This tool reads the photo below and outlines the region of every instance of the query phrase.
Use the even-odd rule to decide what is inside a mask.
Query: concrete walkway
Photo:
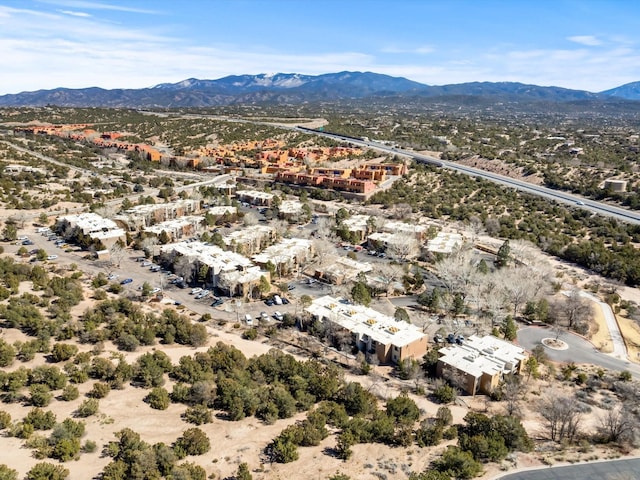
[[[613,351],[609,355],[622,360],[628,360],[628,356],[626,346],[625,344],[613,311],[609,305],[598,298],[584,291],[580,291],[580,295],[585,298],[596,303],[602,310],[613,344]]]

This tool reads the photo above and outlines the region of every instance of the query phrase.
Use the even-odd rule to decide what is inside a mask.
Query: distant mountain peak
[[[48,104],[71,107],[177,108],[182,107],[211,107],[234,104],[253,103],[287,103],[291,104],[322,101],[356,100],[365,98],[394,96],[400,99],[407,96],[482,99],[488,102],[560,102],[590,100],[608,101],[614,97],[624,99],[640,99],[640,82],[631,83],[599,94],[557,87],[544,87],[514,82],[474,82],[450,85],[432,86],[397,77],[371,72],[342,71],[335,73],[309,75],[294,73],[262,73],[255,75],[233,75],[213,80],[190,78],[174,83],[162,83],[150,88],[105,90],[100,88],[43,90],[0,96],[0,106],[43,106]]]

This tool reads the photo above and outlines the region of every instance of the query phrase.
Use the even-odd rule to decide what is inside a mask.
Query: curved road
[[[494,478],[494,480],[572,480],[576,479],[585,480],[640,480],[640,459],[636,458],[626,459],[605,461],[558,467],[545,467],[538,469],[503,475]]]
[[[577,364],[591,364],[599,366],[611,371],[630,371],[636,378],[640,378],[640,366],[614,357],[600,352],[588,341],[572,333],[565,332],[560,335],[559,339],[567,343],[570,347],[566,350],[555,350],[545,347],[545,352],[551,361],[560,362],[573,362]],[[541,344],[543,338],[555,337],[555,334],[550,329],[543,327],[526,327],[518,330],[517,335],[518,344],[529,351]]]

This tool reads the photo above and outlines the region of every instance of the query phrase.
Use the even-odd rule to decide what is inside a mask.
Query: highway
[[[376,142],[360,140],[332,133],[322,132],[306,129],[298,129],[304,133],[312,133],[345,142],[377,150],[389,154],[406,156],[420,163],[435,165],[468,175],[477,177],[515,189],[519,191],[539,196],[585,210],[632,224],[640,224],[640,212],[631,211],[626,209],[587,199],[582,197],[545,187],[540,186],[501,175],[439,159],[408,150],[392,147]]]

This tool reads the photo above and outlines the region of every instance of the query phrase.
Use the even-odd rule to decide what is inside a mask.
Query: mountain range
[[[77,89],[60,88],[0,96],[0,106],[39,106],[54,105],[72,107],[176,108],[181,107],[211,107],[238,104],[253,104],[276,103],[296,104],[321,101],[393,97],[397,98],[408,97],[441,98],[454,97],[489,97],[497,101],[520,102],[565,102],[594,100],[598,102],[640,100],[640,82],[631,83],[598,93],[554,87],[531,85],[514,82],[477,82],[436,86],[432,86],[397,77],[368,72],[345,72],[313,76],[287,73],[227,76],[216,80],[203,80],[192,78],[175,83],[163,83],[150,88],[134,89],[104,89],[96,87]]]

